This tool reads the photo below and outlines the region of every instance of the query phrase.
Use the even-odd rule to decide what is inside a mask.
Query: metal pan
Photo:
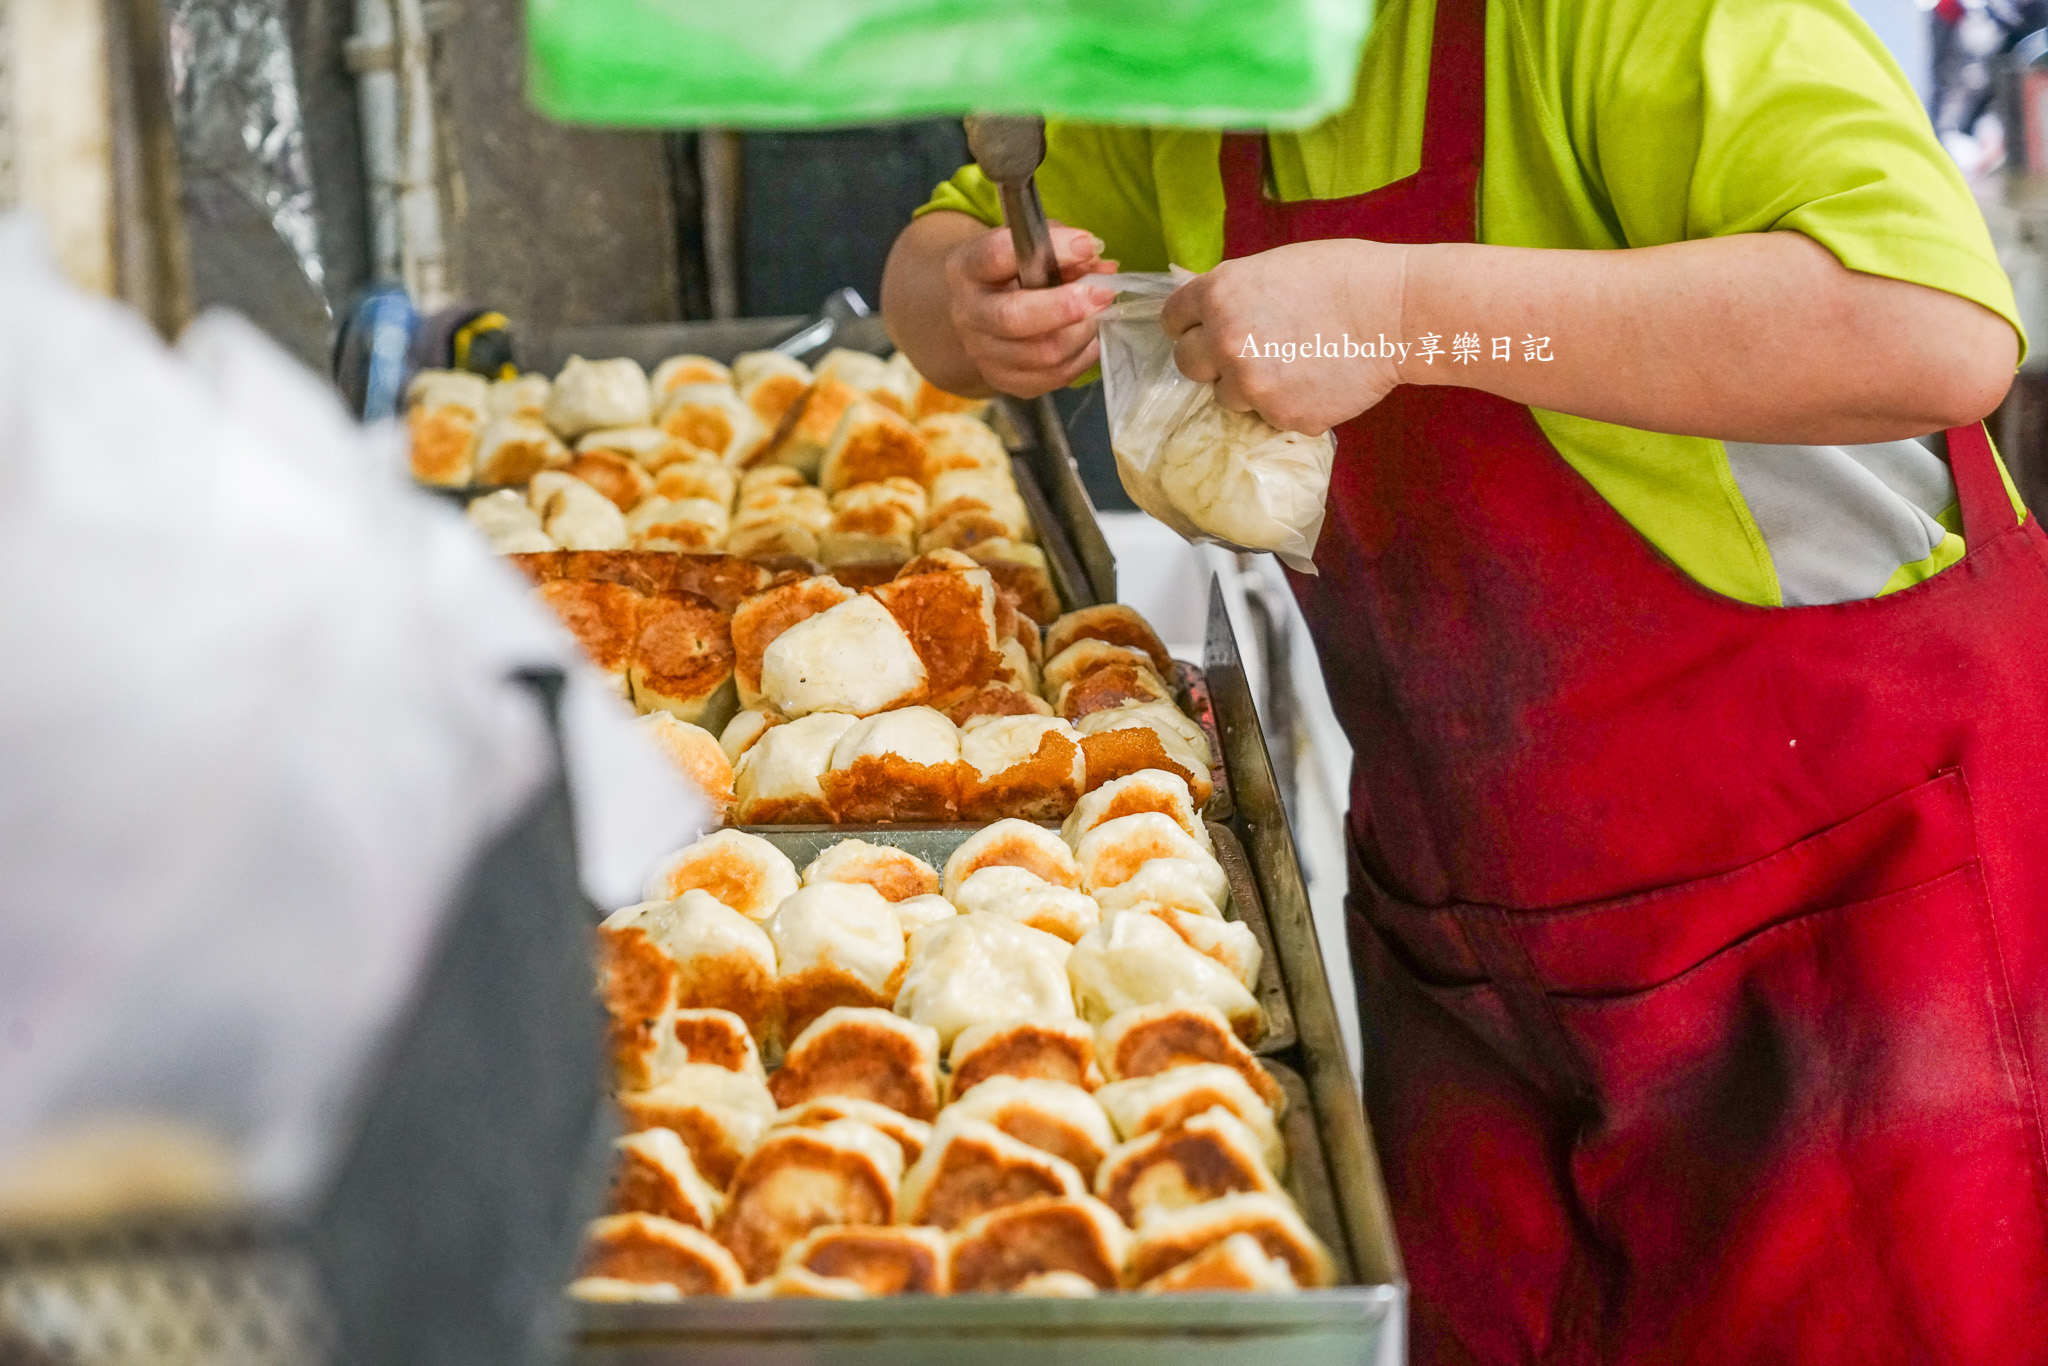
[[[1266,1015],[1266,1032],[1254,1050],[1262,1055],[1279,1054],[1295,1046],[1298,1037],[1287,989],[1282,979],[1279,956],[1263,908],[1258,882],[1234,832],[1211,821],[1208,828],[1230,889],[1232,904],[1225,917],[1240,920],[1249,927],[1263,952],[1255,995]],[[828,848],[852,837],[904,850],[940,869],[955,849],[982,826],[957,824],[901,824],[860,828],[840,826],[755,826],[743,828],[770,841],[801,869]]]
[[[1286,1185],[1311,1229],[1330,1246],[1338,1267],[1340,1288],[1287,1295],[1146,1296],[1125,1293],[1080,1300],[1044,1300],[992,1295],[852,1301],[694,1299],[663,1305],[577,1305],[576,1356],[578,1366],[631,1366],[712,1361],[740,1366],[956,1366],[966,1352],[980,1366],[1134,1366],[1235,1366],[1262,1361],[1328,1366],[1378,1360],[1394,1318],[1397,1292],[1390,1286],[1356,1286],[1306,1083],[1290,1067],[1265,1063],[1289,1101],[1281,1124],[1291,1163]]]
[[[1084,570],[1091,594],[1089,602],[1106,603],[1117,601],[1116,561],[1100,526],[1061,421],[1049,396],[1028,401],[1006,398],[999,400],[1000,424],[1017,433],[1023,443],[1016,453],[1030,463],[1058,521],[1069,537]]]

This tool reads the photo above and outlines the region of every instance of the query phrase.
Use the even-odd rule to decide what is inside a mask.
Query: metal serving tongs
[[[984,175],[997,185],[1006,222],[1011,231],[1019,268],[1018,279],[1025,288],[1049,288],[1060,284],[1060,272],[1035,179],[1035,171],[1044,159],[1046,148],[1044,119],[1037,117],[974,115],[964,120],[969,147]]]

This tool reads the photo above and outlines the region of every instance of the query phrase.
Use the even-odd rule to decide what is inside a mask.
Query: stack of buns
[[[1215,915],[1221,883],[1184,781],[1153,771],[1133,775],[1072,822],[1071,840],[1021,821],[1000,822],[962,842],[941,870],[893,847],[849,839],[825,850],[802,871],[768,842],[739,830],[719,831],[667,860],[642,904],[611,915],[599,930],[618,1105],[628,1135],[618,1142],[609,1214],[589,1226],[577,1298],[655,1302],[702,1294],[854,1299],[902,1294],[1289,1291],[1332,1284],[1334,1265],[1285,1192],[1284,1093],[1246,1046],[1247,1028],[1196,988],[1100,1015],[1104,1002],[1138,982],[1175,983],[1185,968],[1159,964],[1108,969],[1109,987],[1085,987],[1069,970],[1093,939],[1127,922]],[[1149,894],[1106,909],[1092,897],[1143,879]],[[1211,965],[1215,962],[1170,928],[1165,937]]]

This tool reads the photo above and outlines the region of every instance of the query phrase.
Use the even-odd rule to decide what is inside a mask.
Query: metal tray
[[[1172,683],[1180,709],[1201,726],[1210,746],[1212,795],[1204,814],[1210,821],[1228,821],[1236,814],[1229,776],[1205,670],[1200,666],[1175,659]]]
[[[1209,821],[1208,827],[1233,900],[1225,916],[1247,924],[1263,951],[1256,996],[1266,1015],[1267,1032],[1253,1051],[1263,1055],[1279,1054],[1294,1046],[1298,1036],[1286,986],[1282,980],[1279,957],[1263,907],[1258,882],[1235,834],[1228,827]],[[909,823],[870,827],[827,826],[823,825],[740,827],[767,840],[787,854],[800,870],[830,846],[854,838],[905,850],[941,870],[952,852],[983,825]]]
[[[1117,601],[1116,562],[1102,530],[1056,408],[1048,396],[1026,401],[1006,397],[999,400],[1000,424],[1016,432],[1021,443],[1015,454],[1029,462],[1056,515],[1056,519],[1068,535],[1086,575],[1092,604]]]
[[[836,1366],[954,1366],[967,1351],[980,1366],[1039,1366],[1053,1360],[1064,1366],[1234,1366],[1267,1360],[1303,1366],[1381,1361],[1397,1319],[1398,1293],[1388,1286],[1357,1286],[1307,1086],[1291,1068],[1269,1061],[1264,1064],[1288,1098],[1281,1130],[1289,1151],[1288,1191],[1337,1262],[1340,1288],[1289,1295],[1147,1296],[1123,1293],[1082,1300],[1037,1300],[995,1294],[857,1301],[693,1299],[671,1304],[579,1305],[575,1361],[581,1366],[628,1366],[711,1361],[759,1366],[832,1363]]]

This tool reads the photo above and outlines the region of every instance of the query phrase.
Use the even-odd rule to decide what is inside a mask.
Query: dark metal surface
[[[1101,530],[1096,511],[1067,441],[1065,429],[1050,399],[1042,397],[1029,403],[1009,398],[999,400],[1010,425],[1029,443],[1018,453],[1028,460],[1060,523],[1067,528],[1088,580],[1093,602],[1108,603],[1117,601],[1115,558]]]

